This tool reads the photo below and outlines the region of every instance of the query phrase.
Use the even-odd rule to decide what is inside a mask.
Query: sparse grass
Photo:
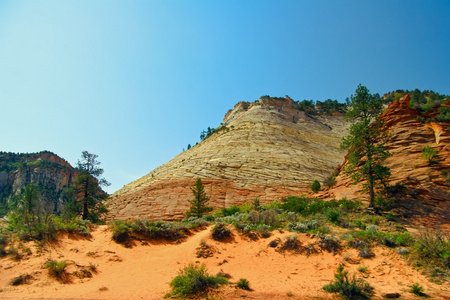
[[[245,290],[251,290],[250,288],[249,281],[247,279],[243,278],[242,278],[238,281],[237,286],[239,288]]]
[[[357,269],[360,273],[367,273],[368,269],[368,267],[366,266],[358,266]]]
[[[170,282],[171,292],[165,295],[165,298],[191,298],[203,296],[207,295],[210,291],[214,289],[219,287],[220,285],[227,284],[228,280],[224,277],[218,276],[212,276],[207,273],[205,265],[197,266],[199,265],[190,264],[182,270],[180,270],[178,275]]]
[[[69,275],[66,271],[67,264],[66,261],[61,261],[59,262],[55,260],[48,260],[44,265],[44,267],[48,269],[49,275],[55,278],[59,281],[63,283],[65,283],[69,281]]]
[[[410,293],[412,293],[418,296],[425,296],[424,289],[419,283],[415,283],[410,286]]]
[[[356,279],[355,274],[351,277],[348,276],[348,271],[344,271],[343,265],[339,265],[337,271],[334,275],[336,280],[328,284],[323,287],[324,290],[329,293],[335,293],[339,294],[342,298],[351,300],[356,299],[368,299],[372,296],[373,292],[373,288],[367,282],[362,279]]]
[[[421,232],[417,238],[413,248],[415,248],[410,255],[410,260],[415,266],[423,268],[425,274],[429,276],[436,281],[447,280],[450,276],[450,235],[438,230],[438,231],[425,230]]]

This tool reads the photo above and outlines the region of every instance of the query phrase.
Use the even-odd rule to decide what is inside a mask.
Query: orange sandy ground
[[[433,284],[417,271],[411,268],[394,250],[386,248],[375,248],[376,257],[369,259],[361,259],[359,264],[344,262],[344,257],[350,255],[355,260],[359,260],[355,250],[344,250],[342,254],[334,256],[325,252],[309,256],[292,254],[280,254],[267,245],[274,238],[293,234],[289,232],[274,232],[271,238],[252,241],[234,232],[233,240],[227,243],[217,242],[211,239],[209,228],[196,232],[181,243],[150,243],[146,245],[138,242],[130,249],[116,243],[111,239],[111,231],[104,225],[92,231],[92,239],[83,239],[65,236],[61,237],[58,243],[46,246],[46,250],[38,255],[33,243],[26,245],[31,248],[33,254],[17,262],[8,257],[0,259],[0,299],[162,299],[166,293],[170,291],[169,283],[177,274],[179,270],[190,263],[205,263],[210,274],[222,271],[231,275],[230,281],[237,282],[241,277],[249,280],[252,291],[238,290],[233,285],[222,289],[213,299],[237,299],[243,297],[250,299],[337,299],[336,296],[325,293],[321,287],[331,281],[339,263],[345,263],[346,269],[360,277],[357,267],[363,265],[368,267],[366,278],[375,289],[376,293],[375,298],[381,298],[381,292],[391,291],[401,293],[403,299],[416,299],[417,297],[408,292],[409,286],[417,281],[425,288],[425,292],[433,299],[441,299],[440,294],[450,294],[450,285],[447,283],[440,285]],[[98,266],[98,273],[91,278],[79,279],[72,276],[72,283],[63,284],[48,276],[47,270],[42,268],[44,263],[49,258],[67,261],[86,266],[91,263]],[[217,251],[212,258],[197,258],[195,252],[203,238]],[[35,279],[28,285],[13,286],[9,285],[10,279],[24,273],[32,274]],[[312,239],[304,234],[299,234],[299,238],[306,244]],[[72,264],[67,270],[72,273],[76,267]]]

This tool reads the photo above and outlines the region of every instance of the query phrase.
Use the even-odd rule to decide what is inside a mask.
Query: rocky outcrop
[[[407,95],[400,100],[391,103],[381,117],[385,120],[385,125],[389,131],[390,137],[387,147],[392,155],[385,162],[386,166],[390,167],[391,175],[389,184],[396,187],[395,191],[398,195],[393,195],[398,201],[398,205],[411,213],[415,212],[427,216],[427,223],[434,219],[435,224],[450,227],[450,183],[448,179],[450,172],[450,123],[438,123],[432,122],[425,124],[420,120],[418,112],[409,106],[410,97]],[[337,183],[331,190],[322,195],[326,197],[339,199],[345,197],[349,199],[368,200],[367,194],[361,193],[362,184],[353,185],[350,179],[341,173],[336,179]],[[437,151],[436,163],[429,165],[428,161],[421,156],[425,146],[430,146]],[[425,118],[436,116],[436,109],[433,109]],[[449,102],[442,104],[445,106]]]
[[[45,151],[45,152],[26,154],[20,154],[0,152],[0,203],[5,207],[7,199],[11,196],[21,193],[26,185],[32,182],[38,186],[41,195],[40,200],[40,204],[49,212],[54,213],[58,213],[63,209],[64,205],[67,201],[67,197],[64,195],[64,191],[71,185],[77,175],[76,171],[68,162],[51,152]]]
[[[289,98],[277,98],[263,97],[254,103],[240,102],[226,114],[221,127],[213,134],[194,147],[180,154],[162,166],[152,171],[147,175],[127,185],[112,195],[109,205],[110,213],[108,218],[125,219],[138,217],[153,219],[180,219],[189,206],[188,200],[193,197],[190,188],[197,177],[201,178],[211,205],[214,209],[252,201],[258,197],[263,204],[289,195],[306,192],[314,179],[322,181],[329,176],[334,169],[343,162],[345,153],[338,148],[342,138],[346,135],[347,125],[342,115],[330,116],[310,116],[299,110],[297,103]]]

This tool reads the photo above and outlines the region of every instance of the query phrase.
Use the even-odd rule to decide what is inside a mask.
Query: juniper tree
[[[191,187],[191,190],[194,196],[194,199],[188,201],[190,202],[191,206],[190,205],[190,210],[186,212],[186,216],[189,217],[194,216],[198,218],[202,217],[205,213],[212,211],[213,207],[208,207],[207,204],[209,200],[204,189],[203,183],[202,182],[200,178],[197,178],[195,185]]]
[[[105,179],[100,177],[103,174],[104,170],[99,167],[100,163],[97,159],[98,155],[89,153],[88,151],[83,151],[81,161],[79,160],[77,164],[77,170],[78,174],[72,187],[70,193],[74,199],[68,206],[73,213],[82,215],[83,220],[88,219],[95,222],[99,219],[100,215],[107,212],[107,210],[103,203],[108,196],[102,189],[101,187],[111,185]]]
[[[366,87],[360,84],[356,91],[356,95],[352,95],[346,115],[346,120],[352,123],[350,127],[349,134],[343,141],[340,146],[344,149],[348,149],[348,162],[344,168],[344,173],[352,178],[355,183],[365,180],[364,189],[368,191],[370,200],[369,207],[374,207],[375,191],[375,183],[381,183],[385,184],[385,180],[390,176],[390,169],[382,164],[385,159],[390,155],[388,150],[385,145],[388,138],[387,132],[383,126],[383,120],[379,117],[383,108],[382,102],[378,94],[372,95]]]

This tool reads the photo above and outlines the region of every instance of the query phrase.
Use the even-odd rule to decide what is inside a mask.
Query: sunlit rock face
[[[193,196],[190,188],[194,183],[196,178],[200,177],[210,200],[209,204],[215,208],[228,207],[234,204],[241,204],[259,198],[262,204],[291,195],[300,194],[308,191],[311,184],[315,179],[322,181],[328,177],[336,167],[343,163],[345,154],[339,147],[342,137],[347,134],[347,125],[342,115],[322,116],[310,116],[299,110],[297,103],[289,98],[277,98],[263,97],[254,103],[240,102],[225,115],[221,128],[194,147],[180,154],[162,166],[152,171],[145,176],[127,185],[112,195],[109,205],[110,212],[108,218],[117,219],[143,218],[156,220],[161,219],[165,220],[182,218],[183,214],[190,207],[188,202]]]
[[[450,231],[450,183],[448,179],[450,172],[450,122],[433,122],[425,123],[420,121],[418,112],[410,107],[410,96],[407,95],[401,99],[390,104],[382,115],[386,128],[389,132],[390,138],[386,145],[392,155],[385,161],[385,165],[389,167],[391,173],[389,184],[396,193],[391,197],[396,199],[396,206],[404,210],[421,217],[416,220],[420,223],[432,223],[436,226],[443,227]],[[350,200],[368,200],[368,194],[362,192],[363,188],[362,183],[354,185],[349,177],[342,173],[336,179],[336,185],[329,190],[319,195],[326,199],[340,199],[344,197]],[[426,146],[430,146],[437,151],[436,163],[430,165],[426,159],[422,157],[422,151]],[[435,108],[428,113],[427,118],[436,118],[439,111]],[[441,105],[450,108],[450,102],[446,102]],[[421,224],[429,226],[431,224]]]

